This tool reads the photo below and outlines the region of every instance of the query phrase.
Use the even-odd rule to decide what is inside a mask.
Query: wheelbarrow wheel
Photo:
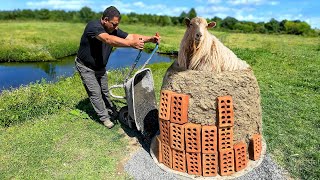
[[[129,114],[128,110],[128,106],[125,106],[121,108],[119,112],[119,121],[123,124],[133,129],[137,129],[136,128],[135,124]]]

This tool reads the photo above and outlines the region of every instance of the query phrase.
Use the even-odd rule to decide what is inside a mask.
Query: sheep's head
[[[204,35],[209,27],[210,28],[215,27],[216,23],[214,22],[207,23],[206,19],[200,17],[196,17],[190,20],[189,18],[185,18],[185,23],[187,27],[187,29],[186,33],[188,33],[188,38],[190,44],[191,42],[196,49],[197,49],[205,37],[204,36]]]

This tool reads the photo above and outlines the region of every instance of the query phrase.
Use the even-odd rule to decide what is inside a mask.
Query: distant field
[[[320,138],[319,134],[320,128],[320,39],[286,35],[271,35],[212,32],[242,59],[246,60],[252,67],[259,83],[262,98],[263,120],[263,131],[268,147],[268,151],[276,162],[289,171],[293,177],[301,179],[320,179]],[[57,142],[63,141],[62,148],[76,147],[75,143],[85,138],[81,145],[83,158],[90,155],[92,148],[90,142],[98,137],[93,136],[101,130],[100,126],[87,123],[87,119],[93,119],[88,112],[92,112],[86,98],[85,91],[81,84],[79,76],[75,76],[64,81],[50,85],[46,83],[34,85],[11,92],[4,92],[0,97],[0,123],[7,122],[12,123],[12,127],[0,127],[0,140],[4,145],[0,145],[0,164],[6,164],[0,167],[0,172],[12,172],[4,174],[4,178],[13,177],[9,174],[20,173],[20,177],[36,177],[34,171],[42,166],[35,163],[30,167],[25,167],[23,162],[19,162],[19,157],[37,150],[47,161],[50,173],[43,171],[42,177],[51,177],[50,172],[57,172],[57,177],[68,177],[67,172],[58,170],[64,167],[53,159],[64,159],[55,148]],[[179,50],[179,44],[184,32],[184,27],[147,27],[140,25],[121,25],[121,29],[134,33],[139,33],[151,35],[158,31],[162,37],[162,42],[160,46],[160,51],[167,52]],[[58,40],[52,42],[64,44],[68,39],[77,46],[84,24],[50,24],[31,23],[31,29],[35,26],[41,29],[45,27],[57,28],[57,33],[51,30],[52,34],[46,37]],[[165,63],[150,65],[152,69],[158,98],[163,76],[170,63]],[[28,137],[22,132],[35,130],[40,134],[44,132],[54,137],[57,141],[43,142],[46,140],[32,136]],[[73,138],[73,134],[68,134],[65,140],[63,134],[57,132],[63,126],[69,127],[70,129],[74,128],[76,135],[84,130],[88,136],[79,138]],[[30,149],[28,144],[50,145],[54,157],[48,157],[43,149]],[[73,151],[64,151],[64,155],[68,161],[77,161],[79,157],[74,156],[79,152]],[[97,160],[111,169],[107,171],[114,175],[117,170],[110,168],[117,162],[101,161],[100,156],[96,156]],[[110,84],[114,84],[120,77],[121,71],[112,71],[110,75]],[[127,149],[122,149],[120,145],[116,143],[108,155],[113,156],[113,152],[127,152]],[[117,140],[117,136],[99,137],[99,147],[104,145],[103,138],[108,142],[113,138]],[[83,172],[77,177],[85,177],[85,174],[80,167],[75,164],[68,164],[75,168],[74,172]],[[102,172],[91,170],[92,177],[103,177]],[[15,42],[31,42],[24,40],[25,36],[16,36]],[[88,164],[96,160],[80,158],[80,163]],[[58,26],[68,28],[62,32],[74,32],[66,35],[59,30]],[[10,38],[1,36],[0,46],[3,41],[9,42]],[[38,162],[35,155],[25,161]],[[46,120],[53,126],[52,130],[46,128]],[[9,28],[6,35],[10,35],[13,30]],[[20,32],[26,27],[28,22],[22,26]],[[115,159],[122,159],[115,153]],[[1,32],[6,28],[0,25]],[[4,51],[0,47],[1,57]],[[12,154],[12,156],[3,156],[3,154]],[[75,119],[68,123],[68,118]],[[26,138],[22,143],[20,137]],[[20,148],[15,150],[13,144]],[[46,41],[45,35],[41,41]],[[120,136],[117,131],[111,131]]]
[[[76,23],[43,22],[0,22],[0,33],[2,34],[0,38],[0,62],[17,61],[53,61],[63,57],[75,54],[77,52],[81,36],[86,24]],[[177,32],[178,28],[174,27],[153,27],[147,28],[143,25],[121,25],[121,28],[129,33],[138,33],[148,35],[154,35],[157,31],[162,35],[163,33],[163,40],[160,46],[161,47],[160,52],[171,52],[173,48],[177,52],[179,41],[174,41],[174,45],[167,42],[173,43],[168,39],[173,38],[178,38],[172,36],[183,33],[183,29],[179,29],[180,33]],[[147,44],[145,49],[152,49],[151,45]]]

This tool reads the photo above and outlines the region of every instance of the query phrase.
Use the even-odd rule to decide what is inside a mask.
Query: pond
[[[44,79],[49,82],[56,82],[59,78],[72,76],[75,72],[74,61],[75,56],[65,58],[60,61],[50,62],[40,62],[18,63],[14,62],[6,63],[0,63],[0,92],[6,89],[16,88],[22,85],[27,85]],[[117,69],[127,67],[131,67],[139,52],[138,50],[130,48],[117,48],[110,56],[109,61],[107,65],[107,70]],[[175,59],[172,57],[161,55],[156,53],[152,58],[149,64],[160,62],[171,62]],[[149,58],[150,54],[143,51],[140,60],[137,66],[143,65],[145,61]]]

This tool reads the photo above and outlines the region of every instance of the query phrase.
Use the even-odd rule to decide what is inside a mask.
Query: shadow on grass
[[[136,129],[136,127],[132,128],[131,128],[124,124],[120,122],[118,118],[114,121],[115,124],[119,124],[126,134],[128,136],[132,138],[137,138],[138,141],[143,148],[149,153],[150,153],[150,149],[151,141],[153,137],[158,130],[158,125],[155,126],[155,129],[153,129],[153,133],[147,134],[148,135],[143,135],[141,132]],[[76,108],[86,113],[93,121],[102,125],[103,125],[92,106],[90,101],[89,98],[87,98],[85,99],[80,101],[76,106]]]
[[[136,127],[131,128],[124,124],[120,121],[121,126],[124,131],[129,137],[133,137],[137,138],[139,142],[146,152],[150,153],[150,147],[152,139],[159,131],[158,116],[158,110],[156,109],[148,112],[148,113],[145,117],[142,124],[143,124],[144,128],[143,127],[144,130],[142,134],[140,131],[138,131]]]

